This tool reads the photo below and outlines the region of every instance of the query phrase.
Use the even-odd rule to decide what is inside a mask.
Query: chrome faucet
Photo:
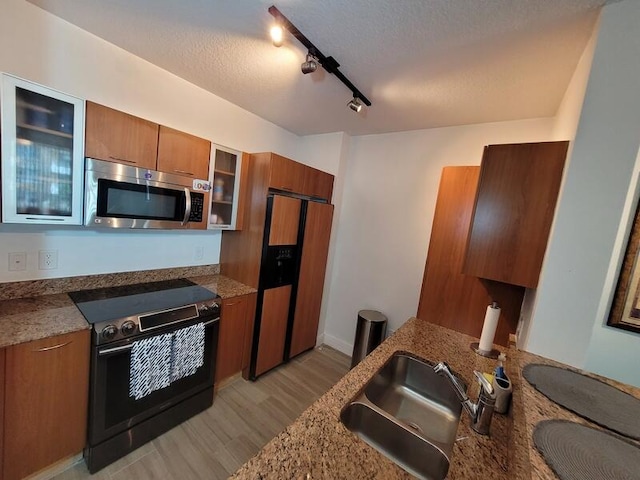
[[[473,430],[482,435],[488,435],[491,421],[494,410],[496,396],[493,387],[485,377],[478,371],[473,372],[480,385],[480,391],[477,403],[473,403],[467,395],[464,388],[458,379],[452,373],[449,366],[446,362],[441,362],[433,367],[435,372],[449,380],[464,408],[471,417],[471,426]]]

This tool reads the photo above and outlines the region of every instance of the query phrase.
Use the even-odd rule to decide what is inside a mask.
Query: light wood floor
[[[239,377],[217,392],[212,407],[93,475],[89,474],[84,462],[79,463],[54,478],[60,480],[95,479],[99,480],[148,479],[173,479],[177,480],[200,479],[226,479],[304,411],[312,403],[331,387],[348,371],[350,364],[349,357],[329,347],[323,346],[299,356],[290,362],[262,376],[255,382],[248,382]]]

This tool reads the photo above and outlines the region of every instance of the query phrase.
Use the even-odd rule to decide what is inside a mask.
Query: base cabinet
[[[6,359],[5,371],[3,480],[19,480],[58,461],[81,452],[85,444],[86,436],[90,350],[90,330],[86,330],[8,347],[5,349]]]
[[[252,294],[229,298],[222,301],[222,305],[218,343],[218,347],[216,363],[216,374],[215,381],[218,386],[222,381],[240,372],[248,366],[250,358],[251,338],[253,331],[253,321],[255,313],[256,293]]]

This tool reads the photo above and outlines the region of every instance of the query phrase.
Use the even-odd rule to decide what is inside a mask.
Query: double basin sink
[[[461,403],[446,379],[437,374],[430,363],[404,353],[396,352],[374,375],[363,388],[341,411],[340,418],[343,424],[356,435],[410,473],[420,478],[432,480],[443,480],[447,474],[462,408]]]

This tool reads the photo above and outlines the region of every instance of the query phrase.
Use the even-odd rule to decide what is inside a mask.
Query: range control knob
[[[201,314],[206,312],[210,309],[209,308],[206,304],[203,303],[198,306],[198,310]]]
[[[101,330],[101,335],[104,339],[109,340],[113,339],[116,335],[118,330],[116,326],[112,325],[108,325]]]
[[[129,320],[123,323],[120,328],[122,334],[126,336],[129,335],[133,334],[136,330],[136,325],[133,321]]]

